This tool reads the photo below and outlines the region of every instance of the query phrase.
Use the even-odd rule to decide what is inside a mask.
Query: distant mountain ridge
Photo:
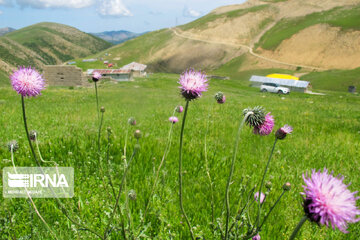
[[[5,28],[0,28],[0,36],[2,36],[8,33],[15,31],[16,29],[9,27],[3,27]]]
[[[136,33],[124,30],[119,30],[121,31],[106,31],[98,33],[89,33],[91,34],[102,39],[111,43],[115,45],[118,44],[122,43],[128,40],[135,38],[144,34],[145,33]]]

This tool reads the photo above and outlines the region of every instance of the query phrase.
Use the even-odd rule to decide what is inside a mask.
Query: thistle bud
[[[176,110],[178,113],[182,113],[184,109],[183,110],[183,106],[179,105],[180,106],[177,106]]]
[[[221,92],[219,92],[215,94],[215,98],[217,102],[217,103],[221,104],[225,103],[226,99],[225,95]]]
[[[268,190],[269,189],[273,186],[272,185],[271,181],[267,181],[265,184],[265,186]]]
[[[178,122],[178,118],[174,116],[171,116],[169,119],[170,122],[174,124],[177,122]]]
[[[288,182],[283,185],[283,189],[284,191],[288,191],[291,190],[291,184]]]
[[[111,127],[107,127],[107,131],[109,135],[112,134],[112,130]]]
[[[100,112],[104,113],[105,111],[105,107],[101,107],[100,110]]]
[[[287,134],[291,134],[291,133],[293,130],[294,129],[290,126],[286,124],[287,125],[285,125],[277,130],[275,134],[276,138],[280,140],[284,139],[287,135]]]
[[[15,140],[11,140],[7,145],[10,152],[12,152],[10,151],[16,152],[19,148],[18,142]]]
[[[122,161],[126,160],[126,156],[124,155],[122,155],[121,159]]]
[[[134,117],[130,117],[128,120],[128,122],[129,124],[134,126],[135,124],[136,126],[136,121]]]
[[[131,189],[130,191],[129,189],[128,195],[129,199],[133,201],[135,201],[137,196],[135,190]]]
[[[31,130],[29,133],[30,140],[35,141],[37,136],[37,134],[36,130]]]
[[[140,139],[142,135],[142,134],[140,130],[136,130],[134,133],[134,136],[136,139]]]

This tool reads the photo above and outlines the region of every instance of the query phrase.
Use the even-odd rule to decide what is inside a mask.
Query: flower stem
[[[114,208],[107,226],[105,230],[103,239],[106,239],[108,235],[108,232],[110,228],[112,222],[116,211],[117,209],[124,184],[126,179],[127,173],[133,159],[137,151],[137,147],[136,149],[135,147],[132,155],[128,163],[128,164],[125,169],[122,179],[119,189],[119,191],[116,200]]]
[[[100,144],[101,132],[103,120],[103,116],[104,114],[102,111],[101,115],[101,119],[99,124],[98,135],[98,140],[97,142],[99,155],[100,153]]]
[[[226,209],[226,213],[227,213],[226,217],[226,221],[225,240],[229,239],[228,238],[228,234],[230,214],[229,192],[231,180],[234,171],[234,167],[237,153],[240,137],[241,130],[245,122],[249,115],[253,114],[252,112],[248,112],[244,117],[239,126],[234,147],[233,155],[232,160],[229,177],[227,182],[225,195]]]
[[[261,224],[258,228],[259,232],[260,231],[263,225],[266,221],[268,217],[271,213],[273,209],[274,209],[281,199],[285,193],[286,191],[284,190],[275,203],[270,209],[268,213],[264,218]]]
[[[261,193],[265,178],[273,153],[277,142],[277,138],[276,137],[272,148],[271,153],[267,162],[267,163],[263,176],[260,186],[259,193],[259,197],[257,203],[258,201],[258,213],[256,223],[255,222],[254,227],[256,226],[258,228],[260,224],[261,206],[261,200],[260,202],[261,197]]]
[[[22,96],[21,96],[22,104],[22,108],[23,118],[25,130],[29,144],[31,151],[36,163],[39,167],[41,166],[39,161],[36,156],[32,143],[30,137],[27,124],[27,120],[26,116],[25,107],[24,97]]]
[[[308,218],[306,217],[308,216],[303,216],[302,218],[294,230],[292,234],[289,239],[290,240],[296,239],[295,238],[296,236],[299,231]]]
[[[100,120],[100,116],[99,112],[100,108],[99,110],[98,94],[97,87],[97,82],[94,82],[95,86],[96,98],[97,108],[98,122]]]
[[[189,104],[189,102],[187,99],[182,123],[180,138],[179,155],[179,196],[180,208],[183,215],[185,219],[189,229],[191,237],[194,240],[194,236],[190,222],[187,216],[183,206],[182,189],[182,156],[183,140],[183,136],[186,118]]]
[[[110,197],[111,199],[111,195],[108,190],[107,185],[105,181],[104,174],[105,176],[104,170],[102,165],[101,156],[101,144],[100,146],[101,140],[101,131],[103,122],[104,112],[101,112],[101,117],[98,130],[98,137],[97,141],[98,151],[98,156],[100,172],[101,178],[105,189],[107,193]]]
[[[65,208],[61,202],[56,196],[51,187],[50,188],[50,189],[62,211],[62,212],[71,222],[87,231],[88,231],[96,235],[101,239],[102,239],[101,235],[98,234],[98,233],[91,229],[79,223],[74,221],[69,215],[66,208]],[[24,124],[25,129],[27,137],[32,154],[36,162],[36,163],[42,172],[43,173],[40,163],[36,156],[30,137],[27,125],[26,115],[25,108],[24,98],[23,96],[21,97],[22,101],[22,109]]]

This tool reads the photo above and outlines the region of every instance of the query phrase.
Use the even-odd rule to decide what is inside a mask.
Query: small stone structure
[[[87,85],[88,82],[86,77],[83,73],[81,69],[75,66],[67,65],[47,65],[45,66],[44,67],[44,71],[43,75],[46,81],[47,85],[52,86],[82,86]]]
[[[123,70],[129,70],[133,72],[133,76],[136,77],[145,77],[147,75],[146,72],[147,65],[141,64],[142,63],[133,62],[126,65],[121,68]]]

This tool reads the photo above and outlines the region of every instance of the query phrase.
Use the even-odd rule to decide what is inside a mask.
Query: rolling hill
[[[150,71],[180,72],[189,67],[200,68],[215,73],[224,73],[230,64],[232,72],[226,74],[234,76],[244,71],[260,69],[284,69],[281,71],[296,73],[300,75],[315,71],[323,71],[333,69],[346,71],[360,67],[360,0],[345,0],[341,1],[323,0],[304,0],[300,1],[284,0],[250,0],[245,3],[221,7],[190,23],[170,29],[164,29],[146,34],[91,56],[102,57],[120,66],[135,60],[149,65]],[[92,63],[92,67],[101,67],[102,62]],[[87,64],[79,64],[82,68],[87,69]]]
[[[34,66],[40,69],[46,64],[60,64],[71,59],[82,57],[101,51],[111,46],[111,44],[101,39],[86,33],[82,32],[75,28],[61,24],[44,22],[26,27],[6,34],[5,36],[0,37],[0,70],[3,74],[8,73],[17,66],[22,65],[28,66],[29,65]]]

